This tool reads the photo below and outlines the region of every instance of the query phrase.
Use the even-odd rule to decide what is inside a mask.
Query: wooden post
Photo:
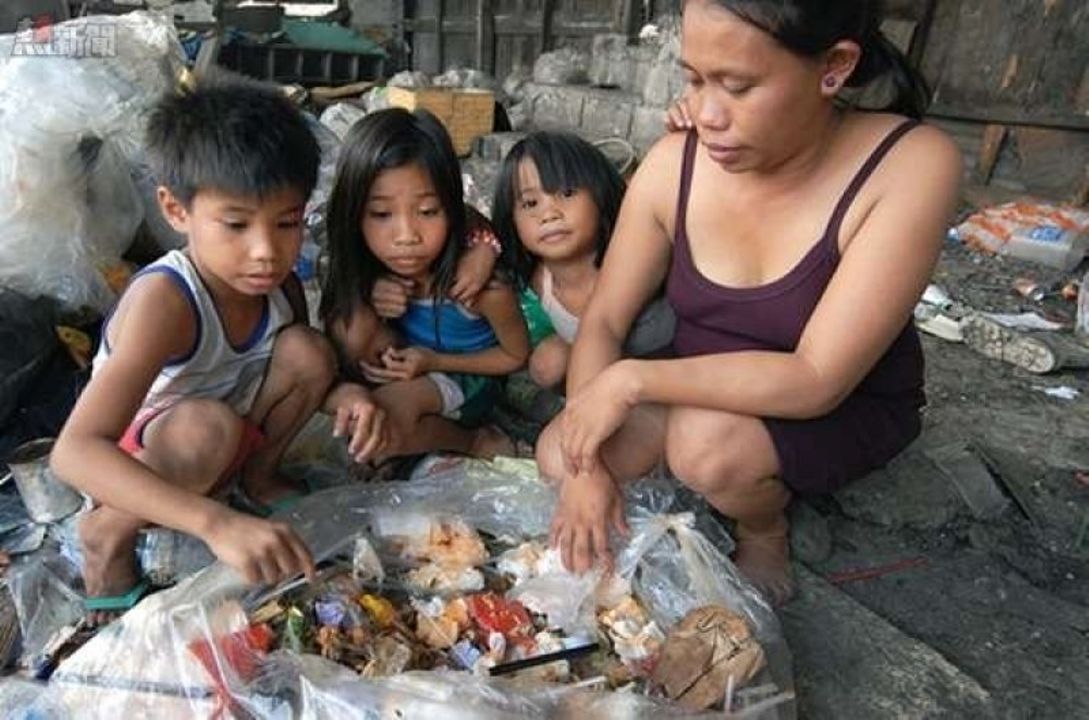
[[[542,0],[541,7],[540,29],[539,32],[540,53],[548,52],[551,48],[552,38],[552,24],[555,5],[555,0]]]
[[[443,30],[445,22],[445,0],[435,0],[436,6],[435,16],[436,28],[436,42],[437,72],[440,74],[445,71],[444,50],[444,35]]]
[[[616,19],[616,32],[625,34],[631,40],[636,36],[639,30],[639,24],[642,18],[637,16],[636,7],[637,0],[624,0],[619,4],[618,11],[618,16]]]
[[[985,129],[981,143],[976,171],[977,179],[984,184],[989,183],[999,156],[1000,151],[1008,133],[1008,126],[996,124],[988,124]]]
[[[1072,202],[1075,206],[1082,207],[1089,206],[1089,163],[1087,163],[1084,172],[1082,180],[1079,187],[1075,192]]]
[[[491,0],[477,0],[476,23],[476,51],[475,64],[477,68],[491,75],[495,75],[495,29],[493,8]]]
[[[909,60],[913,67],[920,69],[936,7],[937,0],[926,0],[926,4],[917,22],[916,28],[907,54]]]

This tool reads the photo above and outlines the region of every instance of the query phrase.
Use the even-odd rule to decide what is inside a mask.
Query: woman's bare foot
[[[98,507],[87,514],[80,523],[79,528],[83,559],[83,575],[86,597],[91,598],[123,595],[132,590],[139,580],[136,562],[136,548],[137,534],[140,524],[128,516],[106,507]],[[125,610],[90,610],[83,619],[90,628],[105,625],[120,616]]]
[[[470,453],[474,457],[485,459],[491,459],[497,456],[515,456],[516,448],[514,441],[503,432],[492,426],[487,426],[476,429]]]
[[[790,573],[789,556],[789,543],[784,520],[782,526],[776,526],[771,532],[759,533],[748,532],[739,525],[736,529],[736,548],[733,558],[736,565],[741,572],[764,596],[776,608],[788,602],[795,592],[795,585]]]

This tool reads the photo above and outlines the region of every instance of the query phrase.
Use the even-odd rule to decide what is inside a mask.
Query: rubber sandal
[[[91,612],[123,612],[129,610],[152,591],[152,586],[146,578],[141,578],[131,589],[122,594],[107,596],[95,596],[84,598],[83,605],[85,610]]]

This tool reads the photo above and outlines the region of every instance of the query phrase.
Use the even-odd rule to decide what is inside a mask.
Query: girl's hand
[[[628,535],[622,492],[601,462],[597,461],[590,467],[566,478],[562,483],[550,530],[550,544],[558,548],[565,568],[576,573],[583,573],[599,562],[609,565],[612,559],[608,544],[610,525],[623,535]]]
[[[667,132],[673,132],[689,130],[694,127],[686,97],[682,96],[675,101],[667,110],[665,124]]]
[[[415,284],[413,280],[390,275],[386,275],[377,279],[373,288],[371,298],[371,304],[378,316],[384,318],[400,318],[406,311],[408,306],[409,294],[413,289]]]
[[[366,378],[372,382],[385,383],[396,381],[409,380],[427,373],[434,369],[434,361],[435,353],[429,349],[418,347],[412,347],[401,349],[389,348],[381,355],[382,366],[374,366],[361,361],[360,366]]]
[[[388,423],[385,410],[375,403],[366,389],[360,386],[352,386],[341,391],[337,401],[333,431],[333,437],[349,436],[348,452],[357,463],[363,463],[385,451],[390,446],[390,427]]]
[[[566,465],[572,473],[580,473],[599,464],[598,455],[601,445],[619,429],[636,403],[634,390],[634,382],[629,373],[630,364],[624,360],[610,366],[578,391],[574,397],[568,399],[566,406],[560,415],[560,443]]]
[[[480,240],[475,240],[469,249],[463,253],[457,265],[454,282],[449,291],[449,297],[471,309],[479,293],[487,284],[493,272],[497,259],[496,253],[488,243]],[[472,234],[486,233],[494,236],[489,229],[481,227],[473,230]]]

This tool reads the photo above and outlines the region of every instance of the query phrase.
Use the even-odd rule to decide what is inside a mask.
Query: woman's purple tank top
[[[686,214],[698,137],[693,131],[688,136],[684,152],[671,267],[667,283],[667,296],[677,316],[674,350],[679,357],[746,350],[793,352],[811,315],[823,294],[839,262],[838,236],[843,218],[860,188],[895,142],[918,123],[909,120],[893,130],[872,152],[841,196],[820,239],[795,267],[782,277],[766,285],[748,288],[727,287],[711,281],[700,273],[693,263],[686,231]],[[923,359],[921,346],[913,324],[909,322],[859,386],[859,390],[874,394],[918,394],[918,403],[922,405]]]

